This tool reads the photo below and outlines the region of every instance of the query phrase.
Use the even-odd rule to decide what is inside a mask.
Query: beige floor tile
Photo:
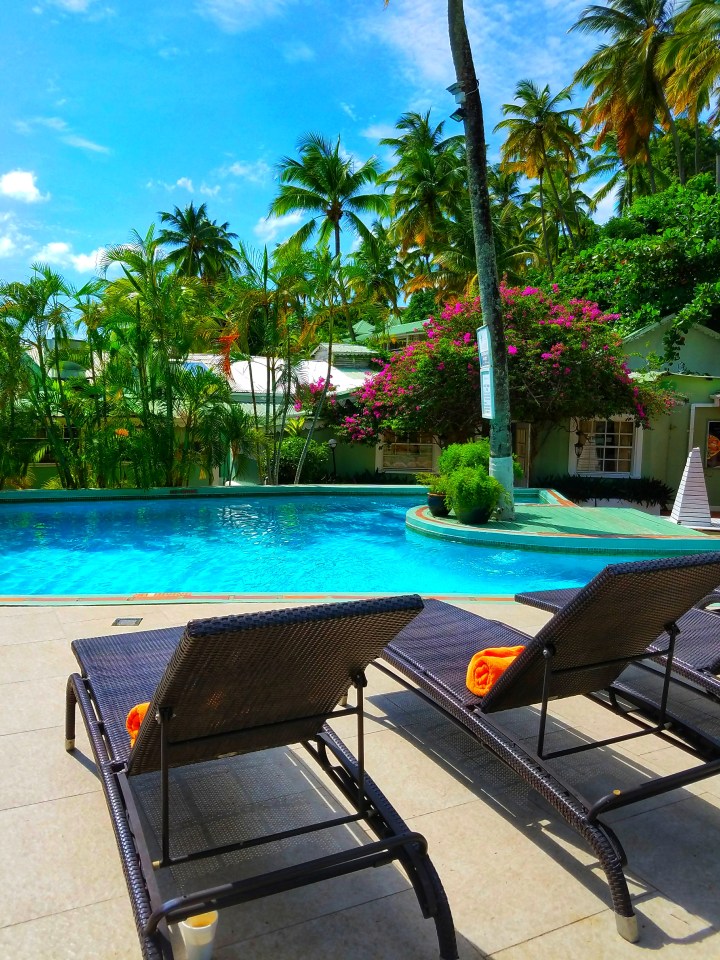
[[[614,915],[608,910],[569,925],[564,926],[492,954],[490,960],[556,960],[560,957],[583,958],[590,960],[636,960],[642,954],[650,955],[660,952],[663,960],[712,960],[720,954],[720,931],[658,895],[652,895],[638,904],[638,914],[640,938],[639,943],[632,944],[619,937],[615,930]]]
[[[99,792],[85,794],[0,812],[0,847],[4,853],[0,861],[0,887],[4,891],[1,927],[121,896],[126,890],[111,824],[103,797]]]
[[[2,685],[2,696],[0,696],[0,731],[4,734],[8,734],[64,725],[66,676],[59,675],[35,680],[10,682]]]
[[[4,958],[35,958],[39,960],[141,960],[141,952],[129,900],[125,896],[54,914],[0,929],[0,956]]]
[[[533,810],[524,810],[522,805],[506,803],[504,809],[476,799],[471,803],[412,819],[411,825],[427,838],[431,855],[444,885],[458,930],[489,953],[599,912],[609,903],[606,885],[591,870],[592,856],[578,844],[569,854],[570,842],[567,836],[565,845],[558,844],[550,830],[546,830],[538,823]]]
[[[37,640],[31,643],[22,643],[0,646],[0,686],[10,683],[60,676],[66,677],[78,667],[67,638],[50,640]]]
[[[25,643],[40,640],[51,640],[60,638],[64,635],[62,623],[57,614],[56,608],[32,608],[0,607],[0,646]]]
[[[423,919],[413,892],[407,891],[326,916],[222,947],[215,952],[216,960],[297,960],[301,957],[316,960],[336,960],[339,956],[347,960],[437,960],[438,948],[433,921]],[[461,960],[481,960],[483,953],[460,934],[458,944]]]
[[[0,736],[0,768],[3,772],[0,782],[0,810],[101,790],[101,786],[92,765],[90,748],[86,738],[84,729],[80,723],[77,730],[77,745],[80,753],[70,754],[64,750],[64,728],[57,727]]]

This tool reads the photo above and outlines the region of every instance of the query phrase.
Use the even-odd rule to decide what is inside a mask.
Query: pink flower
[[[518,350],[516,346],[512,345],[508,345],[507,350],[509,355],[513,355],[517,354]]]

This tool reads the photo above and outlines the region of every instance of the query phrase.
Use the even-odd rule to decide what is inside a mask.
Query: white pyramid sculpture
[[[696,447],[690,451],[671,513],[670,520],[675,523],[695,528],[708,527],[712,526],[708,496],[703,470],[700,448]]]

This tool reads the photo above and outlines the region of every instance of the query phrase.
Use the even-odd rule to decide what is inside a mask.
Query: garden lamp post
[[[334,438],[330,438],[327,443],[332,455],[332,479],[334,482],[337,478],[336,467],[336,452],[337,440]]]

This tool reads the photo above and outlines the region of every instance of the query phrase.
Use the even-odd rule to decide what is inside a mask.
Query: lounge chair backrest
[[[602,689],[617,678],[632,657],[641,655],[653,641],[717,583],[720,577],[720,551],[687,557],[615,564],[606,567],[543,627],[514,664],[498,681],[482,701],[482,710],[486,712],[537,703],[541,700],[545,665],[544,650],[549,644],[555,651],[551,659],[553,675],[549,698],[569,697]]]
[[[128,761],[128,774],[146,773],[160,768],[160,735],[155,716],[161,711],[172,711],[168,728],[170,766],[174,766],[303,741],[316,735],[352,682],[353,678],[378,656],[389,641],[422,610],[422,600],[417,595],[302,607],[189,622],[159,684]]]

